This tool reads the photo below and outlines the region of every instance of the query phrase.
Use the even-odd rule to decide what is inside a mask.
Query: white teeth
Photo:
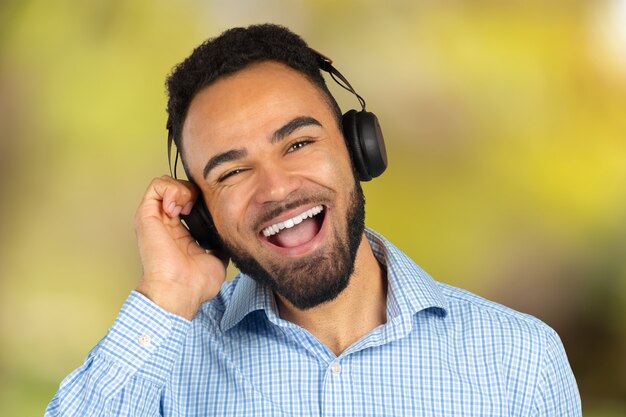
[[[323,211],[323,206],[319,205],[312,208],[308,210],[282,222],[277,223],[265,228],[262,232],[265,237],[271,236],[279,232],[280,230],[292,228],[295,225],[300,224],[303,220],[307,218],[311,218],[316,215]]]

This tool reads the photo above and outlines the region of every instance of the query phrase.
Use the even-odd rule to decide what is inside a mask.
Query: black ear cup
[[[371,179],[368,173],[362,151],[356,119],[357,112],[354,110],[350,110],[344,114],[342,118],[342,123],[344,138],[352,159],[352,161],[361,181],[367,181]]]
[[[190,231],[192,235],[199,245],[205,249],[211,250],[220,247],[221,243],[213,221],[207,208],[203,198],[199,196],[192,209],[189,215],[180,215],[181,219]]]
[[[377,118],[373,113],[363,110],[358,112],[355,110],[350,110],[342,116],[343,131],[347,146],[352,156],[352,159],[361,181],[368,181],[382,174],[385,170],[387,166],[387,155],[382,132]]]

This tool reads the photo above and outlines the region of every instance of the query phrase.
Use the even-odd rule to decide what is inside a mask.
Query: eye
[[[232,170],[228,171],[219,177],[217,181],[219,183],[223,182],[223,181],[247,170],[242,168],[237,168]]]
[[[288,153],[291,152],[295,151],[299,149],[308,145],[314,141],[308,140],[300,140],[296,142],[295,142],[289,146],[289,147],[287,150]]]

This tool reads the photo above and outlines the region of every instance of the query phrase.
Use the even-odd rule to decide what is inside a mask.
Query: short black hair
[[[341,112],[336,101],[328,89],[320,70],[319,55],[310,48],[303,39],[283,26],[272,24],[262,24],[229,29],[218,36],[206,41],[199,46],[183,61],[174,68],[166,81],[168,100],[167,108],[168,116],[168,131],[182,156],[183,152],[182,145],[182,129],[190,103],[198,92],[221,77],[237,72],[254,63],[265,61],[277,61],[303,74],[321,90],[333,112],[341,131]]]

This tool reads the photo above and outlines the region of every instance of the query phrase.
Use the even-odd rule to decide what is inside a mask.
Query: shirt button
[[[337,362],[332,362],[330,366],[332,372],[336,374],[339,374],[341,371],[341,365]]]
[[[139,336],[138,341],[139,344],[144,347],[148,346],[151,342],[151,338],[150,336],[146,334],[141,334],[143,335]]]

